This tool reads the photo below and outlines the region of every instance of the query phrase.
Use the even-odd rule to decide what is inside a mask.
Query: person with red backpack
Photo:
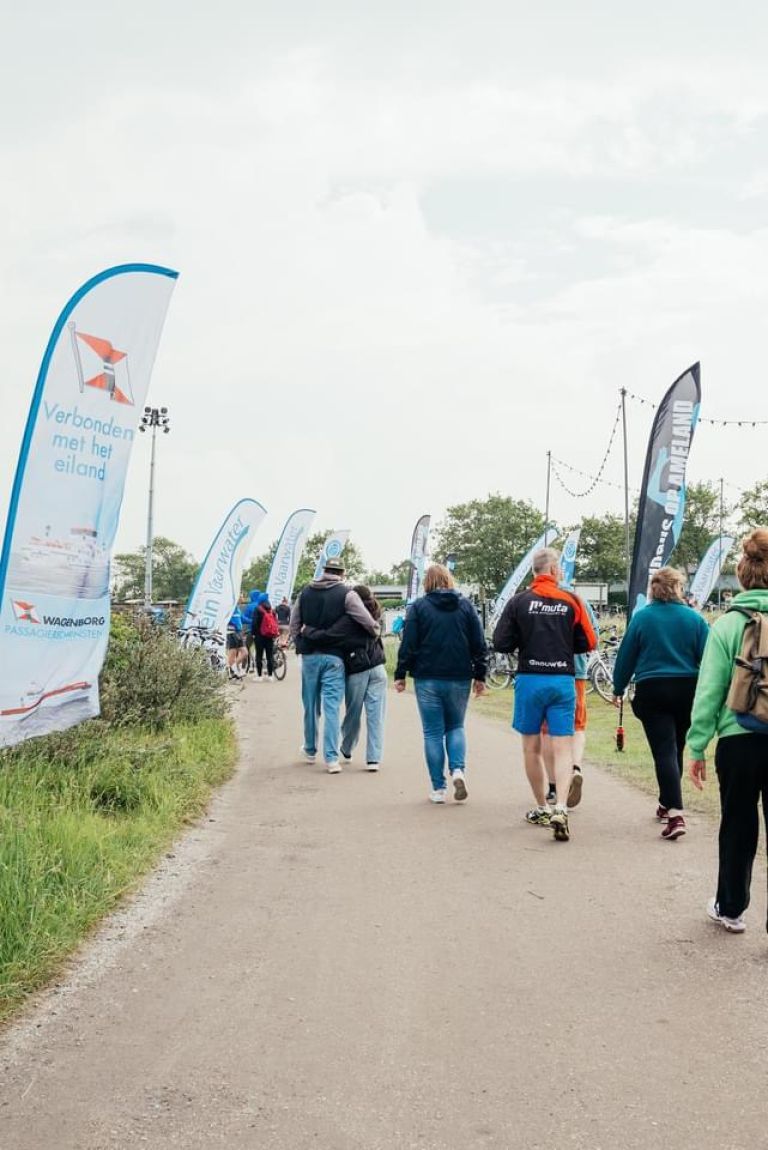
[[[252,633],[255,650],[255,663],[257,679],[261,680],[264,657],[266,656],[266,681],[274,682],[274,644],[280,633],[280,627],[274,611],[268,599],[264,597],[252,614]]]

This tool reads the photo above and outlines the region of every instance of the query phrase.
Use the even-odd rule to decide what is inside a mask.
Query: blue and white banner
[[[567,538],[563,547],[561,557],[562,579],[563,583],[570,587],[573,583],[575,575],[576,560],[581,531],[580,527],[571,532]]]
[[[427,550],[431,519],[431,515],[427,514],[420,517],[417,521],[413,531],[410,557],[411,567],[408,582],[406,600],[408,606],[422,594],[422,588],[427,555]]]
[[[628,617],[646,605],[649,580],[652,573],[667,564],[682,530],[686,497],[686,469],[701,404],[700,366],[697,362],[675,381],[663,397],[656,412],[650,435],[641,487],[628,593]]]
[[[239,501],[229,512],[209,549],[196,578],[181,625],[185,629],[191,626],[198,626],[224,634],[239,597],[243,570],[256,530],[266,515],[264,507],[255,500],[246,498]]]
[[[513,570],[497,598],[494,607],[488,622],[488,629],[493,629],[507,603],[517,591],[522,582],[530,572],[535,551],[547,546],[556,538],[556,531],[552,528],[548,528],[533,544]]]
[[[331,533],[325,541],[318,560],[313,577],[315,580],[319,579],[323,572],[327,560],[331,558],[340,559],[351,534],[350,530],[339,530]]]
[[[26,424],[10,502],[0,563],[0,745],[10,745],[36,735],[65,729],[99,713],[98,678],[108,643],[110,612],[109,587],[111,557],[121,506],[127,468],[177,272],[153,265],[131,264],[108,269],[87,282],[72,297],[57,320],[43,357]]]
[[[278,605],[285,597],[290,603],[298,568],[316,512],[311,509],[299,509],[290,515],[282,532],[272,564],[267,584],[266,592],[271,604]]]
[[[717,582],[725,560],[735,543],[735,537],[723,536],[717,538],[712,542],[704,556],[691,582],[689,596],[694,607],[701,610],[705,606]]]

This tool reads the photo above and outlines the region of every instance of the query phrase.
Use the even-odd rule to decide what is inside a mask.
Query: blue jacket
[[[613,688],[615,696],[622,695],[633,676],[637,682],[653,678],[680,677],[697,677],[709,630],[708,625],[697,611],[682,603],[651,600],[646,606],[635,612],[622,641],[615,664]]]
[[[229,621],[227,629],[232,630],[238,633],[242,633],[243,627],[242,616],[239,608],[236,607]]]
[[[471,603],[455,590],[438,590],[429,593],[412,604],[407,610],[395,673],[395,680],[404,679],[407,674],[420,679],[468,680],[473,679],[485,681],[487,668],[486,644],[479,618]]]
[[[266,594],[257,589],[252,589],[249,594],[249,601],[241,609],[242,622],[243,628],[250,633],[254,613],[260,604],[267,598]]]

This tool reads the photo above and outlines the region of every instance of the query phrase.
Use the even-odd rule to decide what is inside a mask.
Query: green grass
[[[229,720],[209,719],[193,725],[175,724],[158,735],[139,728],[114,728],[97,720],[65,733],[31,741],[0,756],[0,1019],[8,1016],[30,993],[48,981],[86,934],[141,879],[184,825],[203,811],[213,789],[231,773],[236,757],[233,727]]]

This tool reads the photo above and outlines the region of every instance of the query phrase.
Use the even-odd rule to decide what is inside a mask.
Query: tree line
[[[494,597],[511,571],[544,530],[544,514],[530,501],[494,493],[450,507],[433,533],[430,546],[431,555],[438,560],[451,553],[456,558],[456,576],[460,583],[476,585],[482,597]],[[626,574],[624,517],[611,512],[582,518],[576,577],[582,583],[622,584]],[[687,490],[684,526],[671,562],[692,574],[711,541],[721,532],[720,486],[712,482],[692,483]],[[187,600],[199,565],[191,554],[167,537],[158,536],[153,545],[153,583],[156,600]],[[722,533],[745,533],[755,527],[768,525],[768,479],[742,492],[736,501],[725,501],[722,510]],[[343,553],[350,581],[401,585],[407,581],[410,564],[407,556],[394,562],[388,570],[367,568],[359,548],[350,540]],[[143,597],[145,547],[115,556],[113,594],[118,601]],[[329,530],[320,530],[310,536],[297,572],[297,588],[310,581]],[[243,588],[265,587],[278,542],[277,538],[244,572]],[[561,537],[578,524],[551,524]],[[630,517],[630,539],[635,538],[636,506]]]

